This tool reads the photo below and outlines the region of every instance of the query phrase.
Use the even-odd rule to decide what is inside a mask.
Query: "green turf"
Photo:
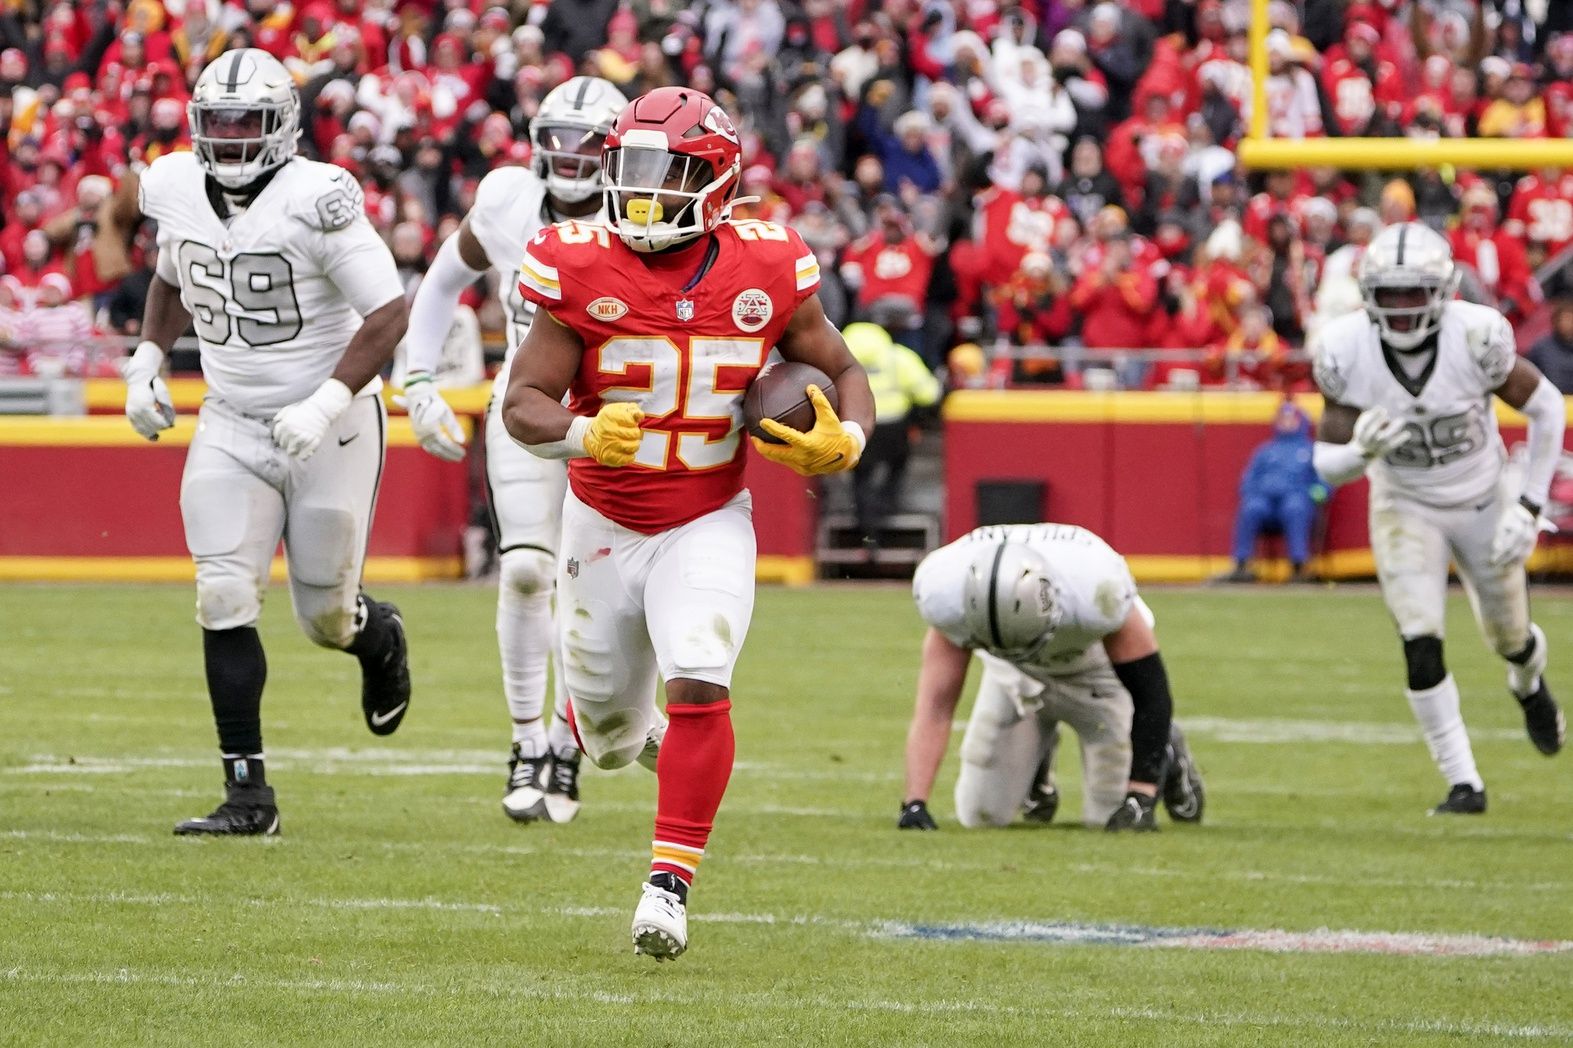
[[[1207,824],[1126,838],[1061,826],[964,833],[951,818],[954,751],[936,793],[937,835],[894,831],[919,629],[901,589],[764,590],[734,688],[739,763],[693,898],[690,953],[666,966],[632,955],[626,929],[647,860],[655,781],[640,769],[585,775],[583,815],[571,826],[513,826],[499,810],[507,732],[494,654],[492,590],[441,586],[378,590],[403,606],[412,637],[416,700],[398,736],[375,741],[362,726],[353,660],[313,649],[294,631],[281,590],[263,620],[271,673],[264,709],[271,778],[280,793],[284,834],[273,842],[176,840],[169,826],[214,804],[219,784],[190,592],[182,588],[0,586],[0,1045],[1027,1045],[1368,1045],[1573,1043],[1573,954],[1486,958],[1214,951],[887,938],[887,922],[1079,921],[1215,928],[1451,933],[1573,941],[1573,757],[1545,760],[1525,740],[1501,673],[1455,598],[1449,651],[1492,800],[1488,816],[1459,822],[1424,817],[1444,792],[1401,696],[1401,658],[1377,595],[1369,589],[1149,593],[1181,713],[1209,780]],[[1554,647],[1552,680],[1572,691],[1573,599],[1541,596],[1535,610]],[[1073,760],[1065,761],[1066,811],[1079,810]]]

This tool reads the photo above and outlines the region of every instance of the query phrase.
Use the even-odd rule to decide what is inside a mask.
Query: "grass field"
[[[411,633],[416,700],[400,734],[382,742],[363,730],[353,660],[313,649],[293,631],[286,594],[276,590],[263,624],[271,671],[264,711],[270,778],[279,790],[284,835],[272,841],[174,839],[170,825],[215,804],[220,780],[186,588],[5,586],[0,594],[0,1045],[1098,1045],[1372,1045],[1573,1043],[1573,911],[1573,758],[1537,755],[1458,597],[1450,611],[1451,652],[1493,809],[1483,818],[1447,822],[1423,814],[1444,792],[1402,699],[1400,653],[1373,589],[1150,593],[1181,714],[1209,783],[1207,822],[1135,838],[1060,826],[965,833],[951,819],[952,752],[935,798],[940,834],[896,833],[901,751],[915,670],[917,619],[902,589],[764,590],[735,686],[739,763],[692,901],[689,954],[664,966],[631,954],[627,926],[647,862],[655,780],[640,769],[585,775],[583,814],[570,826],[513,826],[499,811],[507,735],[494,652],[491,589],[437,586],[377,591],[402,605]],[[1553,642],[1551,682],[1573,695],[1573,598],[1539,596],[1536,616]],[[1066,811],[1080,810],[1073,758],[1065,762]]]

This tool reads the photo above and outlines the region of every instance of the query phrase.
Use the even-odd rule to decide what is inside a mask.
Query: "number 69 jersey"
[[[744,461],[741,399],[799,305],[818,290],[820,269],[796,231],[766,222],[723,222],[713,233],[715,257],[700,279],[688,288],[709,248],[700,246],[672,254],[636,254],[603,226],[570,221],[542,230],[526,247],[519,273],[519,292],[577,334],[585,346],[578,372],[570,384],[568,408],[577,415],[595,416],[604,402],[633,401],[645,412],[644,433],[634,464],[613,469],[584,458],[569,461],[569,481],[578,499],[626,528],[649,534],[673,528],[721,507],[741,490]]]
[[[1411,440],[1370,467],[1372,486],[1441,508],[1477,502],[1495,496],[1505,455],[1491,401],[1494,391],[1504,383],[1517,358],[1512,330],[1500,312],[1482,305],[1453,301],[1445,306],[1434,352],[1423,370],[1412,377],[1404,369],[1401,356],[1382,346],[1376,327],[1363,311],[1341,317],[1325,325],[1314,353],[1314,378],[1327,398],[1360,411],[1379,406],[1385,408],[1391,418],[1404,421]]]
[[[284,164],[244,211],[225,224],[210,197],[206,175],[192,152],[161,156],[142,173],[139,186],[140,212],[158,222],[158,277],[178,287],[200,342],[202,370],[211,393],[246,414],[267,416],[312,394],[331,374],[364,316],[403,294],[392,256],[365,216],[362,191],[347,171],[297,157]],[[360,394],[373,395],[381,389],[376,378]]]

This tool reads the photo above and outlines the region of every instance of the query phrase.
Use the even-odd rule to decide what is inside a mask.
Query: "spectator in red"
[[[1463,193],[1460,221],[1448,234],[1455,260],[1470,267],[1499,310],[1516,326],[1523,319],[1525,311],[1538,301],[1539,295],[1523,244],[1519,239],[1508,235],[1498,225],[1498,202],[1495,192],[1485,182],[1478,182]]]
[[[982,246],[984,268],[982,276],[989,283],[998,286],[1009,282],[1026,253],[1047,251],[1055,240],[1058,226],[1071,215],[1063,201],[1048,192],[1047,172],[1040,167],[1029,168],[1023,177],[1021,191],[1017,192],[997,186],[991,186],[978,197],[975,210],[976,239]]]
[[[289,38],[288,46],[282,61],[299,85],[330,71],[333,64],[332,53],[338,42],[334,27],[335,13],[332,5],[322,0],[317,0],[302,7],[297,31]]]
[[[48,235],[41,229],[32,229],[25,234],[23,240],[23,263],[12,273],[25,288],[37,288],[45,276],[52,274],[64,275],[61,265],[54,253]]]
[[[874,226],[870,232],[850,245],[845,253],[841,269],[843,280],[856,291],[856,305],[864,316],[875,303],[888,298],[900,300],[909,315],[922,317],[935,258],[944,246],[923,231],[915,229],[901,201],[893,195],[886,194],[876,199],[873,209]],[[896,339],[910,345],[898,332]]]
[[[29,354],[29,367],[36,374],[83,374],[92,348],[87,344],[93,333],[92,318],[87,308],[81,301],[73,299],[71,282],[62,272],[44,274],[38,285],[35,304],[27,315],[27,332],[34,351]]]
[[[1546,168],[1519,180],[1510,199],[1507,218],[1504,228],[1509,235],[1526,240],[1531,264],[1537,266],[1573,242],[1573,170]]]
[[[130,147],[131,156],[146,165],[166,153],[190,150],[189,130],[184,107],[174,99],[162,98],[151,103],[148,131],[133,138]]]
[[[1541,81],[1540,92],[1545,104],[1547,133],[1552,138],[1573,138],[1573,30],[1553,36],[1548,43],[1544,56],[1544,70]]]
[[[98,211],[110,195],[112,187],[108,179],[98,174],[81,178],[76,188],[75,205],[49,221],[45,231],[54,247],[65,258],[65,272],[77,296],[90,300],[110,289],[112,282],[101,279],[93,254],[93,245],[98,226]]]
[[[1275,169],[1267,172],[1264,191],[1251,197],[1247,204],[1243,221],[1243,231],[1247,237],[1263,243],[1267,240],[1267,230],[1270,219],[1278,215],[1295,216],[1305,195],[1298,183],[1300,178],[1295,170]]]
[[[26,353],[30,341],[27,322],[27,294],[19,280],[13,276],[7,275],[0,278],[0,375],[14,376],[26,373]]]
[[[0,231],[0,258],[4,258],[4,272],[15,273],[22,269],[24,263],[23,242],[27,233],[39,227],[43,218],[42,195],[28,189],[15,198],[11,214]]]
[[[1342,134],[1348,136],[1366,135],[1377,113],[1379,88],[1386,102],[1400,80],[1397,68],[1375,55],[1381,35],[1372,25],[1362,22],[1346,23],[1343,53],[1335,56],[1330,50],[1324,58],[1322,79]]]
[[[1106,167],[1119,184],[1124,199],[1138,205],[1142,204],[1150,159],[1155,161],[1160,136],[1170,134],[1184,137],[1184,127],[1173,120],[1173,108],[1168,95],[1153,93],[1145,97],[1142,110],[1114,127],[1108,137],[1104,160]]]
[[[1069,305],[1082,317],[1081,334],[1083,343],[1090,348],[1139,348],[1144,342],[1149,318],[1157,304],[1157,284],[1146,268],[1134,266],[1129,232],[1121,232],[1112,237],[1105,246],[1098,265],[1085,268],[1069,294]]]
[[[1276,389],[1282,386],[1282,367],[1286,361],[1288,346],[1272,328],[1273,312],[1265,306],[1253,306],[1243,310],[1239,327],[1213,347],[1205,361],[1202,379],[1203,385],[1224,385],[1234,388]]]
[[[992,295],[996,307],[997,329],[1017,346],[1038,346],[1058,344],[1072,329],[1076,319],[1067,297],[1072,285],[1068,276],[1059,270],[1048,253],[1033,251],[1024,255],[1016,272],[1007,283]]]
[[[1272,136],[1296,139],[1321,136],[1323,132],[1320,103],[1315,81],[1305,66],[1316,59],[1314,51],[1308,56],[1298,49],[1288,33],[1279,28],[1268,34],[1267,44],[1270,74],[1266,86],[1269,131]]]

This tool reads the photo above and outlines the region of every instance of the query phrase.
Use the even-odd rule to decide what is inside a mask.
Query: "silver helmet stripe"
[[[234,93],[238,87],[243,56],[241,51],[236,51],[229,69],[227,82],[225,86],[226,93]]]
[[[1409,226],[1407,222],[1399,227],[1399,232],[1396,251],[1396,264],[1402,267],[1404,259],[1404,249]]]

